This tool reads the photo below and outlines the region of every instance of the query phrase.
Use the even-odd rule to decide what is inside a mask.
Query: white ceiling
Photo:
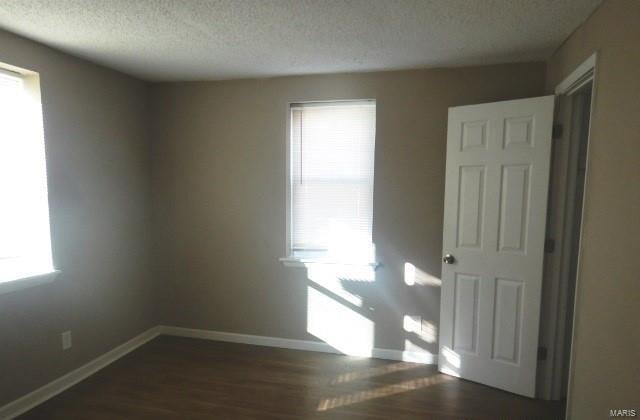
[[[193,80],[238,78],[317,73],[362,71],[500,63],[546,59],[577,26],[585,20],[602,0],[180,0],[0,0],[0,27],[81,57],[147,80]]]

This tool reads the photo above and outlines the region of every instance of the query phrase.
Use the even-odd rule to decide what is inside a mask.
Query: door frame
[[[574,344],[576,319],[576,311],[580,287],[583,242],[584,222],[580,225],[578,232],[574,232],[569,228],[574,222],[575,197],[569,193],[579,187],[568,174],[561,183],[558,190],[561,195],[569,198],[563,201],[556,210],[562,213],[561,221],[555,230],[553,239],[559,245],[552,255],[555,257],[545,275],[549,276],[551,288],[546,296],[548,300],[546,306],[543,302],[543,309],[548,312],[547,333],[540,341],[542,346],[546,341],[547,351],[547,359],[542,366],[540,396],[545,399],[561,399],[563,384],[563,371],[568,370],[567,400],[570,396],[573,379]],[[586,85],[591,83],[590,115],[587,133],[587,145],[585,167],[584,192],[580,218],[584,221],[584,211],[589,183],[591,138],[593,115],[596,93],[596,74],[598,56],[595,52],[555,87],[556,102],[560,102],[561,98],[569,98]],[[567,295],[571,257],[571,246],[569,246],[572,236],[577,234],[579,238],[577,253],[577,263],[572,315],[568,313],[571,301]],[[569,366],[565,366],[564,354],[566,334],[565,326],[570,322],[571,328]],[[578,149],[568,144],[569,150],[561,164],[568,168]],[[571,109],[565,109],[561,121],[572,121],[573,114]],[[571,128],[569,124],[568,130],[563,130],[561,141],[569,142],[571,135]],[[570,418],[567,410],[566,418]]]

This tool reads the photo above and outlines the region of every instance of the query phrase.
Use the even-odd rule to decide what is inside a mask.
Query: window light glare
[[[38,89],[36,76],[22,77],[0,72],[0,282],[4,282],[47,273],[54,271],[52,262],[50,236],[45,154],[42,124],[41,106],[38,95],[32,92]]]
[[[360,262],[367,263],[373,261],[375,256],[372,240],[374,161],[376,114],[375,101],[345,101],[339,102],[292,104],[290,116],[290,184],[291,254],[314,253],[320,258],[346,263]]]

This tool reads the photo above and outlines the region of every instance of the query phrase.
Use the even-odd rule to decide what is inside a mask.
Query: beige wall
[[[147,139],[147,87],[141,82],[69,56],[0,30],[0,61],[40,72],[44,115],[54,261],[63,274],[53,283],[0,295],[0,406],[50,381],[98,356],[155,324],[151,297],[153,288],[149,272],[148,255],[149,154]],[[60,332],[73,330],[74,347],[64,353],[61,349]]]
[[[541,95],[544,89],[544,67],[542,63],[446,69],[310,76],[216,82],[159,84],[152,87],[153,120],[154,202],[157,256],[164,289],[161,294],[162,322],[177,326],[300,339],[315,339],[306,332],[308,282],[304,269],[284,267],[277,259],[285,255],[285,224],[286,110],[288,101],[370,98],[377,99],[377,128],[374,207],[374,239],[382,267],[377,270],[375,283],[346,283],[345,288],[365,298],[361,310],[328,293],[342,305],[374,321],[375,347],[404,350],[406,335],[402,327],[403,315],[418,315],[437,326],[439,314],[439,287],[430,286],[406,286],[402,280],[405,261],[436,278],[440,278],[447,107]],[[437,343],[418,343],[428,352],[437,353]]]
[[[565,43],[549,61],[547,69],[547,87],[550,91],[579,64],[596,50],[598,55],[585,202],[581,267],[577,293],[573,370],[569,393],[571,419],[606,418],[611,408],[638,408],[640,389],[640,280],[636,242],[640,235],[640,24],[640,2],[633,0],[611,0],[604,3]]]

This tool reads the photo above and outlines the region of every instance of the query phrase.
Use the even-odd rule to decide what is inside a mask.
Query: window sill
[[[37,274],[10,280],[0,282],[0,295],[44,284],[53,282],[62,271],[55,270],[54,271],[46,273]]]
[[[361,266],[373,268],[375,271],[381,264],[377,262],[351,261],[341,261],[318,257],[310,257],[290,256],[288,257],[283,257],[279,259],[285,267],[299,267],[303,268],[310,264],[342,265],[345,266]]]

